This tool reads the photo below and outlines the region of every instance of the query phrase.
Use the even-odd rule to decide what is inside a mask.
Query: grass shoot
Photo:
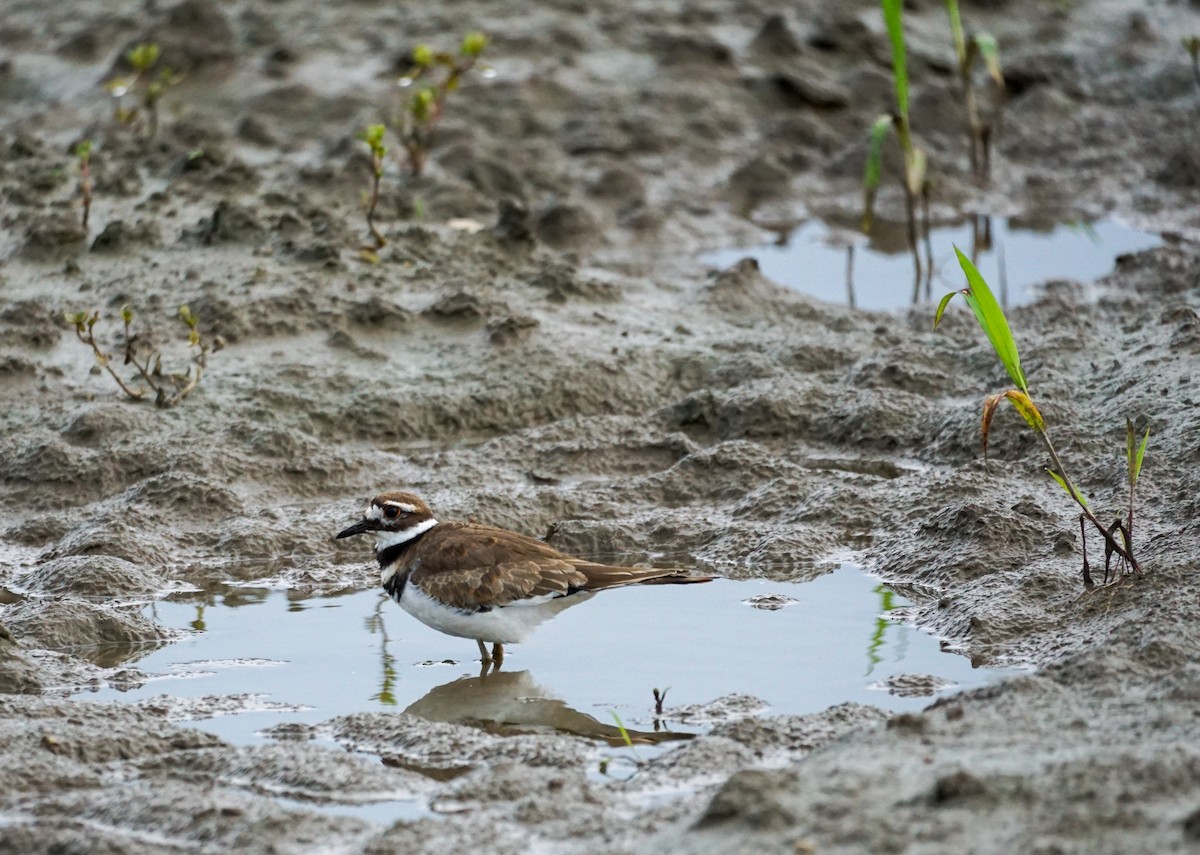
[[[184,373],[168,373],[163,371],[161,355],[157,348],[144,345],[132,330],[134,314],[129,305],[121,308],[121,317],[124,325],[123,348],[124,364],[133,366],[136,375],[146,386],[137,385],[137,380],[127,380],[113,367],[114,356],[103,349],[96,339],[94,329],[100,318],[100,313],[83,311],[65,314],[67,321],[74,325],[77,338],[92,350],[99,367],[107,371],[124,394],[131,400],[143,400],[153,391],[156,405],[160,408],[174,407],[190,394],[198,386],[207,364],[207,356],[214,348],[201,336],[198,326],[199,318],[185,305],[179,308],[179,317],[188,330],[188,343],[193,352],[189,365]]]
[[[1133,533],[1135,492],[1149,438],[1148,428],[1138,444],[1132,423],[1126,422],[1126,450],[1128,485],[1128,504],[1124,521],[1119,515],[1111,525],[1106,526],[1097,518],[1084,494],[1070,476],[1051,439],[1043,416],[1031,397],[1015,340],[1003,311],[985,280],[968,258],[956,246],[955,250],[969,287],[945,294],[936,310],[933,324],[936,329],[950,301],[959,293],[963,296],[1016,388],[990,395],[985,399],[982,416],[982,445],[986,464],[989,433],[994,415],[1000,404],[1008,400],[1040,439],[1053,465],[1046,471],[1079,507],[1083,554],[1083,580],[1086,588],[1094,587],[1086,552],[1086,522],[1090,522],[1105,542],[1105,584],[1109,581],[1112,556],[1117,554],[1126,572],[1141,573],[1141,568],[1134,554]]]
[[[1001,65],[998,45],[994,37],[987,33],[980,32],[967,37],[963,29],[958,0],[946,0],[947,8],[957,57],[958,71],[968,128],[972,174],[980,184],[985,184],[990,178],[991,162],[991,144],[995,129],[992,122],[984,120],[980,113],[974,81],[974,69],[977,62],[982,62],[995,88],[998,104],[1002,103],[1005,90],[1005,83]]]
[[[918,203],[922,205],[925,215],[924,232],[928,235],[928,196],[930,188],[927,174],[928,160],[926,152],[913,141],[909,112],[909,81],[903,19],[903,0],[881,0],[891,50],[896,109],[894,113],[881,116],[874,122],[869,132],[867,161],[864,174],[864,210],[861,229],[868,234],[872,226],[875,196],[882,177],[883,148],[890,131],[894,133],[903,155],[902,187],[904,192],[907,224],[907,240],[914,264],[914,303],[919,299],[922,278],[932,276],[932,259],[928,257],[924,273],[919,246],[921,227],[918,221]]]
[[[385,161],[387,150],[384,140],[386,126],[382,124],[372,124],[358,135],[370,150],[372,162],[372,185],[366,200],[366,219],[369,233],[374,243],[372,249],[377,250],[386,245],[387,241],[374,222],[374,217],[378,203],[380,183],[385,171]]]
[[[133,71],[132,75],[113,79],[107,83],[106,87],[114,99],[114,118],[120,123],[131,124],[144,115],[146,135],[150,140],[156,136],[159,128],[158,105],[165,91],[179,82],[182,78],[168,67],[162,65],[157,74],[151,74],[159,61],[160,49],[156,43],[140,43],[126,51],[124,57]],[[131,92],[136,93],[140,102],[138,107],[128,108],[124,106],[124,97]]]
[[[398,135],[406,151],[410,173],[416,177],[423,173],[439,122],[444,115],[446,102],[451,92],[459,88],[463,80],[475,67],[489,40],[483,32],[473,31],[466,34],[460,44],[458,53],[435,51],[426,44],[417,44],[412,53],[413,69],[397,81],[402,88],[412,90],[405,101],[398,127]]]
[[[93,144],[90,139],[84,139],[75,146],[75,153],[80,179],[79,187],[80,191],[82,211],[82,226],[85,231],[88,229],[93,192],[93,184],[90,165],[90,161]]]

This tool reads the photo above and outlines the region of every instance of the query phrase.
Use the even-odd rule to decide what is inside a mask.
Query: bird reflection
[[[501,671],[474,677],[464,677],[436,687],[403,711],[430,721],[470,725],[500,735],[514,735],[551,730],[601,740],[615,747],[627,745],[626,734],[630,743],[647,745],[693,738],[694,734],[660,730],[648,732],[625,728],[623,733],[616,725],[608,724],[568,706],[564,701],[550,696],[546,690],[535,683],[529,671]]]

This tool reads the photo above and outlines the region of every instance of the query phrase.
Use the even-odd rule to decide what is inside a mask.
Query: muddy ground
[[[1152,427],[1134,531],[1145,575],[1085,593],[1076,513],[1043,471],[1047,461],[1013,412],[997,416],[990,473],[979,455],[979,404],[1006,380],[963,307],[933,334],[928,306],[886,315],[821,304],[764,280],[750,261],[716,272],[694,261],[701,250],[758,243],[812,215],[853,223],[867,126],[889,103],[888,53],[877,6],[864,2],[492,3],[116,2],[8,0],[0,27],[0,258],[0,586],[0,851],[527,852],[1175,852],[1200,846],[1200,602],[1198,598],[1200,267],[1200,94],[1178,37],[1200,29],[1195,2],[965,2],[967,24],[997,34],[1008,73],[1008,103],[989,191],[971,182],[942,3],[909,3],[915,128],[932,155],[937,221],[977,211],[1043,223],[1111,216],[1166,234],[1162,247],[1125,258],[1099,283],[1054,282],[1038,302],[1011,312],[1033,391],[1074,474],[1105,518],[1122,508],[1124,417]],[[664,560],[741,576],[806,579],[852,554],[918,602],[906,615],[981,664],[1027,664],[1030,673],[899,717],[851,706],[808,717],[719,716],[712,732],[658,758],[624,784],[585,775],[588,743],[569,736],[506,736],[404,716],[354,715],[321,728],[352,754],[283,731],[268,745],[243,749],[167,720],[164,711],[65,700],[74,687],[137,679],[136,652],[171,640],[137,605],[176,589],[267,577],[304,590],[373,584],[360,544],[331,540],[375,491],[405,486],[441,512],[544,534],[564,549]],[[425,177],[413,181],[389,163],[379,217],[389,241],[375,264],[359,256],[369,164],[355,131],[395,109],[395,79],[416,42],[449,45],[474,27],[488,32],[494,78],[470,80],[452,99]],[[186,365],[181,303],[197,313],[204,338],[223,342],[194,394],[172,410],[124,400],[62,315],[99,309],[98,337],[119,350],[119,307],[133,306],[138,335],[161,344],[168,369]],[[165,95],[159,137],[114,122],[103,87],[128,45],[152,38],[184,80]],[[304,807],[373,798],[426,796],[437,815],[389,827]],[[92,223],[83,231],[72,145],[94,139]],[[901,201],[889,181],[882,213],[897,220]]]

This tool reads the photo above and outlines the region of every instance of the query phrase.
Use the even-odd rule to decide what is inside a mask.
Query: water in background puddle
[[[764,276],[821,300],[873,310],[893,310],[911,305],[913,273],[911,258],[902,239],[888,253],[856,236],[853,263],[853,301],[848,296],[846,230],[836,233],[819,220],[812,220],[798,227],[781,244],[715,251],[700,257],[703,262],[724,269],[746,256],[755,257]],[[993,249],[977,254],[976,265],[994,291],[1001,297],[1001,258],[1005,274],[1005,302],[1009,307],[1032,302],[1038,295],[1036,285],[1055,279],[1090,281],[1110,273],[1116,256],[1161,245],[1161,237],[1111,221],[1066,225],[1040,231],[1014,226],[1008,221],[997,219],[990,224]],[[931,234],[934,262],[933,299],[966,285],[952,249],[956,245],[969,255],[975,238],[970,222],[959,226],[934,228]]]
[[[610,724],[613,710],[631,727],[649,722],[653,687],[671,687],[666,706],[701,703],[736,691],[766,700],[770,713],[811,713],[848,700],[899,710],[920,709],[930,698],[896,696],[878,687],[891,676],[916,673],[937,676],[958,687],[982,684],[993,672],[972,669],[966,657],[944,653],[937,639],[912,627],[888,620],[885,612],[908,603],[851,564],[808,583],[720,580],[697,586],[650,586],[607,591],[544,624],[527,644],[508,646],[502,675],[517,696],[559,699],[567,708]],[[251,694],[257,698],[250,711],[202,719],[195,724],[239,745],[263,742],[262,730],[280,722],[316,723],[337,715],[365,711],[439,710],[428,717],[453,718],[455,703],[471,700],[450,685],[465,677],[479,678],[475,642],[443,635],[420,624],[374,590],[301,600],[277,590],[233,588],[213,606],[162,600],[147,609],[160,622],[179,629],[200,631],[135,662],[152,680],[124,691],[108,688],[82,694],[88,698],[136,701],[164,695],[180,698]],[[745,601],[771,594],[790,604],[773,610],[754,607]],[[704,728],[684,721],[671,726],[694,731]],[[480,718],[476,709],[463,718]]]

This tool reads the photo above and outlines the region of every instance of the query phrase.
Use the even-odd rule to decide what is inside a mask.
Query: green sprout
[[[91,155],[93,144],[90,139],[85,139],[76,144],[75,151],[80,178],[80,191],[82,203],[82,226],[86,232],[88,227],[92,200],[93,186],[90,164]]]
[[[106,87],[114,99],[114,118],[121,123],[132,124],[144,111],[146,118],[146,136],[152,139],[157,135],[159,125],[158,104],[166,90],[180,82],[181,77],[167,67],[161,67],[157,75],[150,74],[160,58],[160,47],[154,43],[140,43],[129,49],[123,56],[135,73],[129,76],[113,79],[107,83]],[[133,91],[139,94],[140,107],[128,108],[124,106],[124,96]]]
[[[417,177],[423,173],[439,122],[444,114],[446,101],[450,93],[458,89],[466,75],[474,69],[489,40],[483,32],[471,31],[462,38],[457,54],[446,51],[436,51],[427,44],[418,44],[412,51],[412,69],[398,80],[400,87],[412,90],[405,101],[400,119],[398,135],[405,149],[411,174]]]
[[[1190,56],[1191,60],[1193,76],[1197,86],[1200,87],[1200,36],[1194,35],[1186,36],[1181,39],[1183,46]]]
[[[632,753],[633,757],[602,757],[599,762],[599,773],[607,776],[610,764],[615,760],[622,759],[634,766],[634,774],[646,764],[640,756],[628,731],[620,717],[614,710],[609,711],[614,721],[620,738],[624,745],[629,748]]]
[[[1000,60],[998,42],[988,33],[976,33],[969,38],[965,35],[959,10],[958,0],[946,0],[947,7],[956,53],[960,81],[970,140],[970,159],[973,176],[981,183],[986,183],[990,177],[990,161],[991,143],[994,131],[993,125],[982,118],[980,114],[974,85],[973,72],[976,63],[981,60],[997,92],[997,103],[1002,103],[1005,90],[1005,82]]]
[[[374,223],[374,217],[379,198],[380,183],[385,171],[385,160],[387,149],[383,141],[386,133],[386,125],[374,123],[358,134],[358,138],[365,142],[371,152],[372,162],[372,185],[366,204],[366,218],[369,232],[374,242],[373,250],[381,248],[388,242]]]
[[[956,246],[955,250],[969,287],[945,294],[936,310],[933,324],[936,329],[950,301],[958,294],[963,295],[1001,363],[1017,388],[990,395],[985,399],[982,416],[982,446],[986,465],[989,433],[994,414],[1001,403],[1007,400],[1039,437],[1053,465],[1046,471],[1079,507],[1083,558],[1082,576],[1086,588],[1093,587],[1086,551],[1086,521],[1091,523],[1105,542],[1105,584],[1109,581],[1111,557],[1115,552],[1127,572],[1140,573],[1141,567],[1134,555],[1133,530],[1135,490],[1149,438],[1149,428],[1138,445],[1132,423],[1126,422],[1126,452],[1129,486],[1126,519],[1117,518],[1111,526],[1104,526],[1092,510],[1087,499],[1068,473],[1051,439],[1043,416],[1031,397],[1015,340],[1003,311],[985,280],[970,260]]]
[[[194,350],[190,365],[184,373],[164,373],[161,355],[156,348],[145,346],[131,328],[135,312],[127,305],[122,307],[120,314],[124,328],[124,364],[133,366],[136,374],[146,385],[137,387],[122,377],[113,366],[113,356],[102,348],[95,337],[94,328],[100,318],[100,313],[82,311],[65,313],[66,320],[73,325],[78,339],[91,348],[99,366],[107,371],[124,394],[131,400],[142,400],[153,390],[158,408],[173,408],[197,388],[207,364],[207,356],[214,348],[203,339],[199,331],[199,319],[186,304],[180,307],[178,315],[188,330],[188,345]]]
[[[864,174],[864,210],[861,227],[864,233],[869,233],[872,226],[875,196],[882,177],[883,145],[892,130],[903,154],[903,179],[901,183],[905,195],[908,245],[914,262],[914,303],[918,299],[923,273],[919,248],[920,228],[917,217],[918,201],[922,204],[924,212],[928,275],[932,276],[932,260],[928,242],[928,199],[930,187],[927,172],[928,160],[926,152],[913,142],[909,113],[909,82],[902,12],[902,0],[881,0],[891,48],[896,109],[894,113],[881,116],[874,122],[869,133],[867,161]]]

